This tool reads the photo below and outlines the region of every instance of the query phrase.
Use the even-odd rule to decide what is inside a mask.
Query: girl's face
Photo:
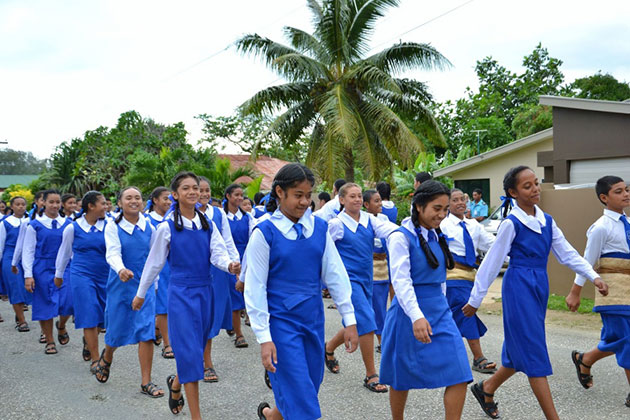
[[[211,190],[210,186],[208,182],[202,180],[201,182],[200,180],[199,191],[200,191],[199,202],[202,206],[207,206],[209,203],[211,199]]]
[[[44,201],[43,196],[39,196],[41,197],[36,200],[36,204],[37,208],[41,209],[44,205]]]
[[[88,213],[94,215],[98,219],[104,218],[105,216],[107,206],[106,205],[106,201],[103,195],[99,195],[95,203],[93,204],[88,204]]]
[[[70,215],[74,212],[80,210],[80,208],[77,208],[77,202],[76,198],[72,197],[73,198],[69,198],[63,203],[62,204],[66,215]]]
[[[18,218],[22,218],[25,213],[26,209],[26,202],[25,200],[20,198],[21,199],[16,199],[14,200],[12,205],[11,206],[14,216]]]
[[[420,225],[428,229],[437,229],[442,221],[446,216],[449,205],[449,196],[445,194],[437,196],[423,207],[418,204],[415,205],[418,212]]]
[[[227,201],[228,199],[229,204],[236,207],[240,207],[243,201],[243,190],[240,188],[236,188],[230,193],[226,195]]]
[[[374,194],[373,194],[369,201],[370,202],[364,202],[365,207],[368,212],[374,215],[376,215],[382,212],[382,201],[380,195],[381,194],[376,193]]]
[[[526,169],[517,174],[516,189],[509,189],[510,195],[515,198],[519,206],[523,208],[532,207],[540,202],[540,188],[538,179],[533,171],[529,169]]]
[[[608,194],[601,194],[600,197],[606,204],[611,210],[618,211],[623,211],[624,208],[630,207],[630,187],[623,182],[619,182],[611,186],[611,188]]]
[[[110,212],[112,209],[112,204],[111,200],[105,200],[105,206],[106,212]]]
[[[0,213],[4,214],[6,210],[6,203],[4,202],[0,202]]]
[[[455,191],[451,193],[449,209],[452,214],[458,217],[463,217],[467,210],[466,201],[464,194],[460,191]]]
[[[305,180],[289,188],[285,191],[279,186],[276,187],[276,193],[279,198],[281,211],[292,221],[297,222],[304,214],[309,207],[311,202],[311,198],[313,187],[309,181]]]
[[[242,203],[240,207],[242,211],[247,213],[251,212],[252,208],[252,205],[250,200],[248,199],[243,199]]]
[[[61,204],[60,194],[48,194],[43,204],[45,207],[45,215],[52,219],[58,217]]]
[[[362,192],[361,188],[357,187],[351,187],[345,191],[345,195],[339,197],[340,203],[344,205],[344,209],[347,213],[354,214],[359,213],[363,204]]]
[[[120,206],[124,214],[133,218],[137,216],[143,207],[143,203],[142,196],[140,191],[134,188],[130,188],[125,190],[120,198],[118,205]]]
[[[166,213],[168,210],[171,204],[171,200],[169,198],[169,192],[167,191],[163,191],[159,196],[154,204],[154,207],[157,212],[162,215]]]
[[[191,177],[182,179],[177,189],[177,190],[172,193],[174,198],[179,202],[179,205],[190,209],[194,208],[195,204],[199,201],[200,195],[200,187],[196,180]]]

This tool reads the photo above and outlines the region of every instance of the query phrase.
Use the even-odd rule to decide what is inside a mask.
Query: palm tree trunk
[[[347,148],[345,151],[345,164],[346,162],[345,171],[345,180],[348,182],[354,182],[355,178],[354,173],[354,158],[353,153],[351,148]]]

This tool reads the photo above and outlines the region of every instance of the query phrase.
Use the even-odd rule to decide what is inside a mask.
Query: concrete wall
[[[537,166],[537,153],[543,151],[548,151],[553,150],[553,139],[549,138],[536,144],[504,155],[473,166],[451,174],[452,180],[486,179],[490,179],[490,185],[491,197],[484,197],[484,201],[491,207],[495,207],[500,205],[500,196],[504,195],[502,183],[505,173],[511,168],[520,165],[526,165],[532,168],[542,182],[545,169]]]

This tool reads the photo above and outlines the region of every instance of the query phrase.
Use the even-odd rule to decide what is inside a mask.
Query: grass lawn
[[[551,294],[548,301],[548,309],[552,310],[565,311],[569,311],[565,302],[565,297],[559,295]],[[584,314],[594,314],[592,311],[594,304],[594,299],[582,298],[580,306],[577,312]]]

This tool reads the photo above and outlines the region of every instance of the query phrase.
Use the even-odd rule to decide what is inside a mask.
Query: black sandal
[[[18,332],[29,332],[30,330],[30,329],[27,322],[23,322],[16,325],[16,327],[15,327]]]
[[[171,346],[170,345],[163,347],[161,354],[163,358],[168,359],[174,359],[174,354]]]
[[[96,380],[101,383],[105,383],[108,381],[110,374],[111,361],[107,362],[104,357],[106,349],[103,350],[97,364],[95,374]],[[101,376],[99,379],[99,375]]]
[[[172,413],[176,415],[180,413],[185,403],[184,396],[183,398],[181,384],[179,390],[173,390],[172,385],[176,376],[172,375],[168,376],[166,381],[169,392],[169,397],[168,401],[169,407]],[[174,393],[180,393],[180,398],[176,400],[172,397]]]
[[[231,337],[234,336],[235,332],[232,328],[231,330],[226,330],[227,335]]]
[[[97,373],[98,369],[98,360],[94,360],[96,361],[92,361],[90,365],[90,369],[89,369],[91,374],[94,375]]]
[[[163,338],[161,334],[157,334],[155,338],[155,339],[152,340],[155,346],[160,346]]]
[[[47,343],[45,347],[45,349],[44,353],[47,355],[53,355],[58,353],[55,343]]]
[[[630,407],[630,393],[629,393],[626,399],[625,404],[628,407]]]
[[[493,419],[499,419],[500,417],[498,411],[498,403],[494,402],[486,402],[484,397],[494,398],[494,394],[486,393],[483,389],[483,385],[484,381],[480,381],[480,382],[471,386],[471,391],[479,403],[482,409],[486,415]]]
[[[588,369],[591,369],[592,365],[587,365],[583,363],[583,359],[584,353],[581,353],[574,349],[571,354],[572,360],[576,368],[579,383],[586,389],[589,389],[592,385],[593,376],[589,374],[582,373],[580,367],[583,366]],[[591,382],[591,386],[587,385]]]
[[[55,325],[58,331],[58,340],[61,345],[66,345],[69,343],[70,339],[69,335],[66,328],[65,327],[60,329],[59,326],[59,321],[56,321]],[[66,331],[63,335],[59,332],[62,330]]]
[[[213,367],[207,367],[209,368],[204,368],[204,376],[203,381],[209,383],[215,383],[219,381],[218,376],[215,371]]]
[[[145,385],[141,385],[141,393],[145,394],[152,398],[160,398],[164,396],[165,395],[158,392],[163,390],[161,388],[152,382],[150,382]]]
[[[368,376],[364,379],[364,387],[373,392],[378,393],[384,393],[388,392],[387,386],[384,385],[377,381],[375,382],[368,382],[372,379],[380,377],[377,373],[372,375]],[[385,386],[385,388],[380,390],[377,388],[380,384],[381,385]]]
[[[272,386],[269,375],[267,370],[265,370],[264,376],[264,380],[267,387],[271,390],[273,389]]]
[[[85,338],[86,337],[82,337],[83,342],[82,357],[85,362],[86,360],[86,362],[91,360],[91,354],[87,346],[87,344]]]
[[[257,409],[257,413],[259,418],[259,420],[267,420],[263,412],[265,408],[269,408],[271,409],[270,405],[266,402],[261,402],[258,407]]]
[[[473,363],[472,370],[474,370],[481,373],[488,374],[496,372],[497,368],[496,369],[496,364],[493,362],[487,360],[487,358],[486,358],[482,356],[482,357],[473,360]],[[493,367],[489,367],[487,366],[494,364],[495,366]]]
[[[47,342],[45,334],[41,333],[40,335],[39,342],[41,344],[46,344]]]
[[[243,335],[241,335],[236,337],[234,344],[236,348],[247,348],[248,346],[248,344],[245,339]]]
[[[338,374],[340,370],[338,359],[334,358],[334,352],[330,352],[330,353],[325,350],[326,346],[326,342],[324,347],[325,353],[325,362],[326,366],[330,372],[334,374]],[[333,357],[333,359],[331,360],[327,358],[329,357]],[[336,370],[334,369],[337,368]]]

